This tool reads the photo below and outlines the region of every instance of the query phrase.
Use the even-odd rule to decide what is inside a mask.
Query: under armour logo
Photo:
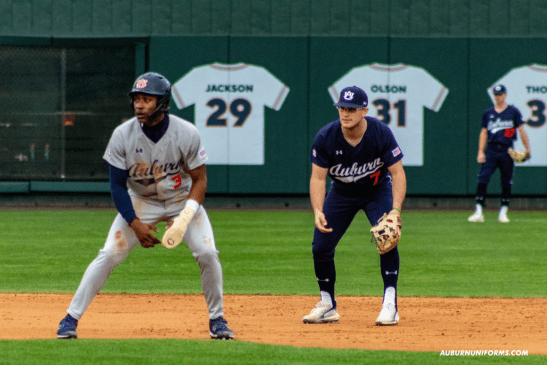
[[[343,151],[341,150],[337,150],[335,151],[336,155],[342,155]]]
[[[136,153],[142,153],[143,151],[143,149],[141,148],[137,148],[136,151]]]
[[[346,91],[344,95],[344,99],[348,100],[352,100],[354,95],[354,93],[350,91]]]

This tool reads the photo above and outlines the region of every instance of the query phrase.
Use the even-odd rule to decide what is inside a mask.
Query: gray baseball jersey
[[[120,169],[129,170],[129,175],[127,185],[131,196],[137,196],[162,201],[170,200],[181,195],[188,195],[192,181],[187,171],[194,169],[204,164],[207,160],[207,156],[201,142],[199,133],[196,127],[188,121],[173,115],[169,115],[169,126],[163,137],[156,143],[152,142],[144,133],[140,124],[135,117],[123,123],[115,129],[110,140],[103,158],[110,164]]]

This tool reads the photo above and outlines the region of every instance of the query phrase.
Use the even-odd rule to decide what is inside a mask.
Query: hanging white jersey
[[[369,115],[387,124],[393,133],[400,147],[406,153],[402,165],[409,166],[423,166],[424,107],[436,112],[439,111],[448,93],[448,89],[435,78],[422,68],[403,64],[389,65],[375,63],[368,65],[355,67],[329,87],[329,92],[334,102],[338,101],[340,91],[345,87],[352,86],[357,86],[363,89],[367,94],[369,102]]]
[[[157,143],[152,142],[144,133],[141,126],[136,117],[130,119],[117,127],[112,135],[103,158],[111,165],[130,172],[127,182],[130,195],[142,197],[160,201],[164,201],[175,198],[183,199],[189,193],[192,181],[187,171],[194,169],[204,164],[207,160],[207,156],[201,144],[199,133],[193,124],[183,119],[173,115],[169,115],[169,125],[167,130]]]
[[[547,166],[547,129],[546,125],[547,111],[547,65],[532,64],[515,68],[511,70],[504,76],[487,89],[487,93],[495,104],[492,87],[497,84],[503,84],[507,90],[507,95],[506,102],[516,107],[522,114],[530,144],[531,152],[531,159],[521,164],[514,165],[517,166]],[[520,137],[514,144],[515,150],[524,150],[525,148]]]
[[[263,67],[241,63],[237,64],[225,64],[215,63],[197,67],[193,69],[173,85],[173,97],[178,108],[182,109],[195,104],[195,125],[199,131],[203,142],[207,149],[209,157],[208,164],[239,165],[264,165],[265,156],[264,113],[265,106],[277,111],[280,109],[290,89]]]

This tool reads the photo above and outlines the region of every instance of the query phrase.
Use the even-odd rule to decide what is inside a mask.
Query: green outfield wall
[[[163,73],[175,86],[170,112],[193,122],[200,130],[209,158],[209,193],[223,194],[307,194],[310,173],[309,152],[318,129],[338,117],[332,96],[351,83],[366,89],[370,102],[370,114],[389,125],[403,149],[409,195],[440,196],[469,196],[475,193],[478,168],[476,160],[481,114],[493,103],[487,89],[499,81],[509,87],[508,101],[521,109],[532,144],[532,160],[515,168],[513,194],[527,196],[547,195],[547,46],[546,2],[532,0],[500,3],[492,0],[433,2],[423,0],[315,1],[152,1],[79,0],[25,1],[0,0],[0,149],[0,191],[11,194],[57,191],[107,192],[108,168],[102,157],[113,128],[132,116],[127,93],[135,76],[149,70]],[[499,173],[495,173],[488,191],[493,194],[501,193]]]

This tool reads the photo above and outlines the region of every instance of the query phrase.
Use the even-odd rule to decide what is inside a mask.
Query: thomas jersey
[[[503,84],[508,90],[506,101],[519,109],[522,114],[530,144],[531,152],[531,159],[516,166],[547,166],[547,65],[534,64],[515,68],[511,70],[494,84]],[[524,147],[520,139],[515,142],[515,150],[524,150]],[[486,90],[493,101],[494,101],[492,86]]]
[[[341,124],[339,119],[328,124],[317,133],[312,147],[310,161],[320,167],[328,169],[328,176],[333,179],[333,186],[341,193],[360,196],[365,195],[372,191],[376,185],[381,184],[389,176],[388,167],[402,159],[403,154],[397,143],[391,130],[383,123],[371,117],[366,117],[367,123],[367,128],[361,142],[355,147],[351,146],[345,139],[342,132]]]
[[[522,116],[519,110],[510,104],[506,109],[499,113],[496,112],[494,107],[488,108],[483,114],[482,120],[481,124],[482,128],[486,128],[488,132],[488,143],[493,143],[505,145],[509,147],[513,146],[513,141],[517,139],[517,133],[516,129],[523,124]]]
[[[109,164],[121,169],[130,171],[127,183],[129,194],[160,201],[184,197],[189,193],[192,181],[187,171],[194,169],[202,165],[208,160],[201,143],[199,134],[195,126],[183,119],[173,115],[169,115],[169,126],[162,138],[156,143],[152,142],[144,133],[140,124],[135,117],[118,126],[113,133],[103,157]]]
[[[338,101],[340,91],[345,87],[355,85],[365,90],[369,99],[369,115],[374,117],[388,125],[405,153],[404,166],[423,166],[423,159],[424,107],[435,111],[439,111],[449,90],[425,70],[421,68],[402,64],[388,65],[374,63],[369,65],[357,67],[352,69],[328,89],[334,102]]]
[[[173,97],[179,109],[195,104],[195,125],[198,129],[204,144],[208,146],[209,164],[246,165],[263,165],[265,160],[264,135],[264,105],[276,111],[280,109],[289,91],[287,87],[268,71],[261,67],[241,63],[230,65],[215,63],[195,68],[175,83],[173,87]]]

